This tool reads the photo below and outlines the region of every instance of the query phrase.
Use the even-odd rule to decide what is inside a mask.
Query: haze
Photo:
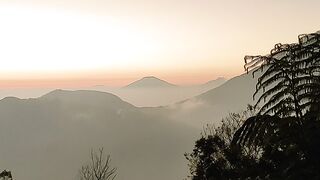
[[[243,72],[241,59],[247,54],[258,54],[268,53],[268,49],[278,42],[291,42],[296,41],[296,36],[302,32],[315,32],[319,26],[313,21],[313,17],[320,17],[319,6],[319,1],[313,0],[306,1],[288,0],[274,1],[251,0],[239,1],[191,0],[159,1],[141,0],[137,1],[125,0],[118,1],[88,0],[77,1],[73,0],[58,1],[54,0],[39,1],[35,0],[0,0],[0,44],[1,54],[0,78],[2,87],[40,87],[64,87],[67,81],[69,86],[78,87],[101,84],[112,86],[122,86],[142,77],[152,75],[159,77],[176,84],[186,85],[203,83],[219,76],[230,78]]]
[[[15,180],[66,180],[93,179],[101,169],[93,170],[99,160],[89,153],[103,146],[105,154],[111,156],[110,167],[116,169],[116,180],[163,180],[192,179],[194,167],[206,176],[224,169],[222,175],[252,172],[256,174],[263,171],[247,170],[243,167],[277,167],[278,162],[269,165],[269,149],[281,150],[291,157],[292,152],[302,152],[310,147],[320,147],[312,144],[296,150],[295,137],[305,137],[294,134],[292,146],[286,142],[287,135],[300,131],[301,122],[309,118],[301,115],[308,109],[297,111],[306,105],[305,100],[311,97],[310,103],[319,102],[316,96],[318,79],[316,75],[319,49],[319,33],[320,1],[315,0],[131,0],[0,0],[0,179],[12,176],[6,170],[11,171]],[[289,51],[281,51],[285,58],[262,67],[273,67],[262,76],[263,71],[258,71],[253,78],[252,70],[246,73],[243,68],[245,55],[268,55],[276,43],[290,43]],[[276,133],[275,139],[281,139],[278,144],[271,135],[258,141],[257,148],[251,148],[245,141],[234,139],[238,136],[260,136],[266,133]],[[305,167],[304,161],[317,155],[300,154],[302,164],[289,160],[290,167],[280,166],[287,173],[295,172],[296,167]],[[284,125],[268,118],[277,115],[290,115],[294,108],[297,119],[284,119]],[[266,108],[272,113],[260,116],[258,107]],[[297,44],[299,34],[314,33],[303,37],[303,44]],[[230,142],[245,144],[243,149],[234,148]],[[298,131],[281,131],[297,124]],[[262,83],[261,89],[253,100],[256,88]],[[197,162],[210,173],[196,167]],[[312,129],[320,125],[309,126],[309,120],[305,127]],[[320,106],[311,104],[310,111]],[[277,128],[265,131],[264,127]],[[277,154],[270,162],[279,159]],[[248,104],[258,105],[248,109]],[[252,125],[262,117],[262,122]],[[248,154],[254,149],[255,156]],[[198,155],[206,160],[195,159]],[[208,150],[198,151],[202,146]],[[218,153],[212,157],[208,152]],[[251,61],[260,63],[259,58]],[[282,61],[286,66],[283,72]],[[242,167],[233,166],[234,162]],[[308,136],[313,133],[301,133]],[[210,162],[208,166],[201,162]],[[220,146],[212,148],[216,143]],[[267,175],[259,177],[274,177]]]

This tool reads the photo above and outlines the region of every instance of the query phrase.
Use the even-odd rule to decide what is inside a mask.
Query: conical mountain
[[[176,87],[176,85],[170,83],[153,76],[147,76],[128,85],[123,88],[167,88]]]
[[[206,124],[217,123],[221,122],[221,119],[225,117],[230,113],[236,113],[246,109],[248,104],[255,104],[252,96],[255,91],[255,87],[258,77],[262,74],[258,71],[253,79],[252,72],[249,72],[236,77],[232,78],[221,85],[222,86],[217,87],[199,95],[180,102],[167,106],[155,108],[146,108],[147,112],[162,114],[163,116],[167,115],[172,119],[178,121],[186,122],[191,125],[200,129],[202,129]]]

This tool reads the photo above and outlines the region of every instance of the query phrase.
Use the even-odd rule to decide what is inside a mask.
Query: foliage
[[[314,101],[316,96],[319,95],[319,87],[320,79],[319,81],[320,65],[320,33],[311,33],[313,34],[301,35],[299,37],[299,43],[287,44],[276,44],[274,48],[271,50],[270,55],[264,56],[246,56],[245,59],[246,64],[244,68],[248,71],[254,69],[253,75],[258,71],[262,71],[263,73],[258,79],[255,92],[254,97],[260,92],[263,94],[258,98],[257,103],[258,105],[261,101],[265,101],[265,104],[261,107],[260,112],[262,115],[267,114],[273,114],[282,117],[292,116],[293,115],[298,118],[301,118],[304,113],[308,110]]]
[[[268,99],[260,109],[256,117],[248,119],[235,135],[235,142],[242,143],[246,142],[261,141],[267,136],[273,135],[281,129],[292,129],[297,130],[299,135],[304,132],[303,127],[306,120],[307,114],[312,114],[319,113],[320,85],[320,33],[314,33],[306,35],[299,35],[299,43],[291,44],[276,44],[274,49],[272,49],[270,55],[266,56],[245,56],[246,63],[245,68],[248,69],[256,68],[253,73],[259,70],[264,72],[258,79],[255,95],[262,90],[262,94],[259,98],[256,105],[260,103],[262,99]],[[304,139],[303,134],[299,137],[303,143]],[[288,128],[283,128],[284,126]],[[256,67],[259,64],[260,66]]]
[[[236,178],[255,176],[257,172],[254,167],[259,156],[259,149],[247,147],[241,149],[235,146],[231,146],[233,135],[237,129],[241,127],[245,120],[255,112],[252,106],[248,106],[247,110],[241,113],[232,113],[224,119],[219,127],[216,127],[212,125],[208,125],[202,132],[202,137],[198,140],[196,142],[193,152],[189,154],[185,154],[185,156],[188,161],[192,179],[196,180],[213,179],[223,179],[227,177],[235,179]]]
[[[258,71],[262,72],[256,85],[256,91],[253,96],[254,98],[258,96],[257,102],[253,108],[258,110],[257,114],[252,114],[244,120],[240,118],[231,119],[232,122],[237,122],[239,124],[222,122],[221,126],[217,128],[215,127],[205,136],[198,140],[192,153],[186,155],[188,160],[191,173],[191,178],[195,180],[226,179],[320,179],[320,91],[320,33],[311,33],[313,34],[299,35],[299,43],[289,44],[276,44],[274,49],[272,49],[270,55],[264,56],[245,56],[246,63],[245,67],[247,71],[253,70],[253,75]],[[261,109],[257,107],[261,105]]]
[[[0,175],[0,179],[11,180],[12,180],[12,176],[11,171],[9,171],[5,170],[1,172]]]
[[[91,151],[91,156],[90,163],[86,164],[87,165],[82,166],[79,172],[80,180],[114,180],[116,176],[116,168],[111,168],[110,164],[111,158],[110,160],[110,155],[105,156],[104,151],[103,153],[103,148],[100,148],[98,152]]]

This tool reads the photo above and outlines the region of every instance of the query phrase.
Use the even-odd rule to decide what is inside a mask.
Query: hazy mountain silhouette
[[[13,97],[24,98],[36,98],[48,93],[49,92],[55,90],[52,88],[1,88],[0,91],[0,99],[2,99],[9,96]]]
[[[219,78],[215,80],[209,81],[208,83],[200,85],[190,86],[185,87],[183,86],[177,86],[167,82],[159,79],[155,77],[145,77],[123,88],[119,89],[106,89],[104,90],[100,88],[96,90],[101,90],[105,91],[110,92],[120,97],[126,101],[140,107],[152,107],[163,106],[175,103],[198,95],[219,86],[225,82],[225,78]]]
[[[0,117],[1,121],[0,132],[1,142],[0,155],[0,166],[12,170],[16,179],[33,180],[65,180],[76,179],[75,175],[83,163],[87,162],[91,148],[104,146],[106,152],[111,154],[113,163],[118,169],[118,180],[137,180],[146,179],[161,180],[181,179],[187,175],[187,168],[183,155],[186,150],[192,148],[193,142],[199,132],[183,123],[174,122],[160,116],[153,116],[145,114],[138,108],[109,93],[93,91],[74,91],[56,90],[39,98],[27,99],[20,99],[11,97],[2,99],[0,103]]]
[[[166,106],[155,108],[144,108],[146,113],[155,114],[159,116],[162,114],[167,116],[171,119],[177,121],[185,122],[197,128],[201,128],[208,123],[218,122],[229,113],[233,112],[237,112],[245,109],[247,104],[253,104],[253,99],[252,95],[255,91],[256,77],[260,75],[257,73],[254,80],[251,72],[248,74],[243,74],[239,76],[233,78],[229,80],[220,86],[206,92],[202,94],[174,104]]]
[[[221,85],[227,81],[227,79],[223,77],[217,77],[219,78],[206,82],[208,83],[203,84],[202,87],[207,89],[209,90],[217,87]]]
[[[152,76],[148,76],[134,82],[124,87],[125,88],[165,88],[176,87],[176,85],[169,83],[156,77]]]
[[[253,78],[252,73],[251,71],[250,73],[246,73],[239,76],[233,78],[229,80],[219,87],[218,87],[200,95],[196,97],[196,99],[204,101],[211,104],[217,104],[226,105],[231,107],[238,108],[239,106],[244,104],[244,106],[249,103],[253,102],[253,100],[252,95],[255,90],[256,79],[259,74],[255,74],[255,78]]]
[[[155,77],[149,76],[151,77],[146,77],[134,82],[129,85],[122,88],[116,88],[104,85],[98,85],[81,89],[93,90],[106,92],[114,94],[118,96],[124,100],[136,106],[141,107],[152,107],[163,106],[171,104],[193,97],[201,94],[207,91],[219,86],[225,82],[225,78],[219,78],[215,80],[210,81],[204,84],[191,86],[178,86]],[[13,96],[21,98],[36,98],[41,96],[53,90],[52,88],[29,88],[25,89],[0,89],[0,99],[9,96]],[[69,90],[77,90],[80,88],[72,88]]]
[[[5,98],[0,101],[0,117],[1,121],[0,132],[0,137],[3,137],[0,152],[0,166],[5,167],[13,171],[17,179],[32,180],[54,180],[58,178],[62,180],[74,179],[78,169],[87,159],[91,148],[103,146],[112,156],[114,164],[118,169],[119,175],[118,180],[124,180],[128,179],[137,180],[146,179],[161,180],[181,179],[187,175],[187,168],[183,155],[186,150],[192,148],[194,139],[198,137],[199,131],[206,123],[217,123],[230,112],[235,112],[244,109],[248,103],[252,103],[252,94],[256,83],[251,74],[244,74],[229,80],[220,86],[202,94],[174,104],[161,107],[140,108],[132,105],[109,93],[84,90],[77,91],[55,90],[39,98],[23,99],[11,97]],[[159,92],[152,90],[159,99],[168,97],[160,94],[164,88],[148,88],[152,89],[159,89]],[[142,94],[137,98],[148,98],[146,91]]]

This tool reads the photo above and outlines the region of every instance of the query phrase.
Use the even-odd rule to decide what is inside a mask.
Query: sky
[[[297,35],[304,33],[310,33],[320,30],[320,25],[317,20],[320,16],[320,1],[314,0],[185,0],[54,0],[0,0],[0,88],[7,87],[15,88],[20,87],[57,87],[67,86],[82,87],[96,85],[122,86],[145,76],[156,76],[172,83],[183,85],[198,84],[223,76],[229,78],[242,74],[244,62],[242,58],[246,55],[267,54],[276,43],[290,43],[297,42]]]

